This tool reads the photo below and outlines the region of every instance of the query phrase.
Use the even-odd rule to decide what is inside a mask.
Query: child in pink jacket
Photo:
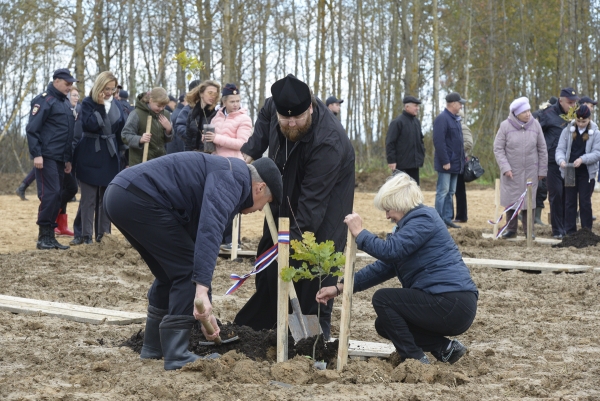
[[[224,157],[234,157],[244,160],[240,150],[243,144],[247,142],[252,133],[252,122],[245,109],[241,108],[239,91],[235,84],[227,83],[222,90],[222,100],[223,106],[212,119],[211,123],[215,128],[214,133],[208,132],[204,132],[204,141],[215,143],[215,151],[212,153]],[[232,250],[232,222],[229,222],[224,231],[223,243],[220,247],[224,250]],[[238,250],[241,250],[241,244],[238,244]]]
[[[240,99],[240,93],[235,84],[226,84],[222,91],[222,100],[223,106],[212,119],[211,124],[215,126],[215,133],[204,133],[204,139],[208,142],[212,142],[216,145],[214,154],[225,157],[234,157],[243,159],[242,154],[240,150],[243,144],[247,142],[252,133],[252,122],[250,118],[247,114],[247,109],[241,108]]]

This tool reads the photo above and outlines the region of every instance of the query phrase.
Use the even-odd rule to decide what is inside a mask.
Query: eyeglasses
[[[293,121],[293,122],[298,123],[305,120],[308,116],[310,109],[307,109],[305,112],[298,116],[292,117],[283,117],[282,118],[280,114],[278,114],[278,119],[280,124],[283,125],[289,125],[289,123]]]
[[[115,93],[117,90],[117,88],[105,88],[104,87],[103,92],[108,93]]]

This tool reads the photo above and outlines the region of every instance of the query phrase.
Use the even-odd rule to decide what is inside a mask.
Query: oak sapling
[[[290,241],[290,245],[293,251],[291,258],[302,262],[301,266],[297,268],[291,266],[282,268],[281,275],[282,280],[288,282],[292,281],[297,282],[304,279],[312,280],[318,278],[320,291],[323,280],[329,275],[339,277],[343,277],[343,271],[338,269],[345,265],[345,255],[341,252],[335,252],[335,246],[333,241],[329,240],[317,244],[315,236],[312,232],[304,232],[302,241],[296,240]],[[318,335],[313,346],[313,361],[315,358],[316,346],[319,338]],[[317,315],[320,320],[320,305],[319,303]]]

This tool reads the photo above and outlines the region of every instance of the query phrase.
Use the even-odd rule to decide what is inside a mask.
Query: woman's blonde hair
[[[211,80],[206,80],[186,94],[186,100],[191,108],[194,108],[196,104],[200,101],[200,96],[209,86],[213,86],[217,88],[217,96],[214,103],[208,109],[213,110],[220,101],[221,91],[221,87],[219,83],[215,81]]]
[[[166,106],[170,100],[167,93],[165,89],[161,87],[156,87],[151,90],[143,94],[140,99],[142,102],[149,103],[149,101],[152,101],[160,106]]]
[[[103,71],[105,72],[100,73],[96,79],[92,88],[91,88],[89,96],[96,102],[100,95],[103,91],[107,84],[114,81],[115,83],[115,89],[118,84],[118,80],[112,72],[108,71]]]
[[[379,190],[374,200],[374,205],[379,209],[385,211],[397,211],[405,214],[417,206],[423,203],[423,195],[417,183],[407,174],[403,172],[399,172],[388,178]]]

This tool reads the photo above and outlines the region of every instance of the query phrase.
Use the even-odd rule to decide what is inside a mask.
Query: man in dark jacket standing
[[[434,167],[438,174],[438,178],[436,190],[435,208],[446,225],[451,228],[461,228],[452,222],[453,206],[453,198],[456,188],[458,175],[463,173],[465,158],[464,147],[461,123],[458,114],[466,102],[456,91],[446,96],[447,107],[438,115],[434,121],[433,132],[433,141],[435,150],[434,161]]]
[[[396,170],[400,170],[408,174],[418,184],[420,184],[419,175],[419,168],[423,166],[425,154],[425,150],[422,131],[420,122],[417,117],[419,110],[420,100],[412,96],[405,96],[403,99],[404,109],[401,115],[392,121],[388,129],[386,140],[386,151],[388,166],[392,171]]]
[[[166,370],[178,369],[200,357],[188,351],[190,333],[196,319],[211,321],[215,331],[213,336],[204,333],[212,341],[220,331],[211,312],[211,284],[225,225],[238,213],[251,213],[261,209],[269,202],[280,202],[282,198],[282,183],[280,173],[271,159],[261,159],[248,166],[240,159],[209,155],[199,152],[181,152],[151,160],[131,167],[119,173],[106,189],[104,203],[109,218],[146,262],[155,279],[148,293],[149,307],[141,359],[161,359],[164,355],[164,366]],[[194,299],[202,300],[206,311],[202,314],[194,306]]]
[[[45,92],[35,97],[31,102],[31,110],[29,120],[26,129],[29,150],[34,163],[38,194],[40,201],[37,223],[39,227],[39,235],[37,245],[37,249],[70,249],[56,241],[54,230],[61,203],[61,188],[65,173],[71,173],[72,147],[76,115],[67,96],[74,82],[78,82],[70,73],[68,69],[57,69],[53,75],[53,80],[48,86]]]
[[[290,221],[290,239],[302,240],[302,233],[306,231],[315,233],[317,243],[332,239],[336,251],[343,251],[346,244],[347,230],[343,221],[345,216],[352,211],[355,181],[355,159],[353,147],[338,119],[331,113],[321,101],[313,97],[307,85],[290,74],[272,85],[271,89],[272,97],[267,99],[255,124],[254,133],[241,149],[247,160],[261,158],[265,150],[269,149],[268,157],[274,160],[283,176],[283,201],[279,207],[271,207],[276,223],[279,217],[288,217]],[[236,316],[235,323],[249,326],[256,330],[273,328],[277,322],[277,263],[273,263],[256,277],[256,292]],[[318,280],[304,280],[294,284],[303,313],[316,315],[318,306],[315,297],[319,287]],[[321,308],[321,325],[325,338],[329,338],[331,314],[333,304],[333,300]],[[269,228],[265,222],[262,238],[258,246],[259,255],[271,247],[273,243]],[[323,286],[334,285],[337,278],[329,276],[323,282]]]
[[[567,114],[571,108],[576,106],[579,99],[576,92],[573,88],[568,87],[561,90],[560,96],[558,102],[542,111],[539,116],[539,122],[543,131],[548,151],[548,171],[546,179],[549,199],[552,231],[554,238],[561,239],[566,233],[564,226],[564,212],[565,208],[564,187],[564,182],[561,176],[559,165],[555,162],[555,154],[559,139],[562,132],[569,122],[561,117],[561,115]]]

